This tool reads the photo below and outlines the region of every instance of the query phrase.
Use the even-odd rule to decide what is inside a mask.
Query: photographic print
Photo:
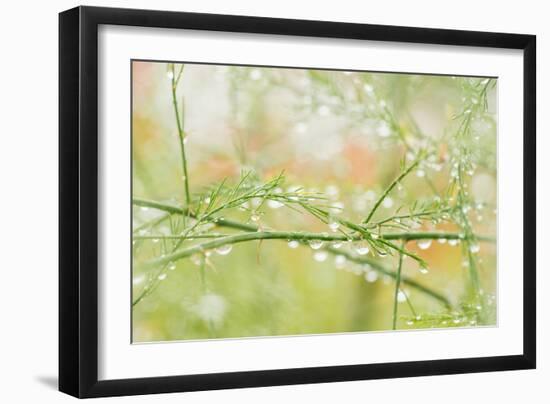
[[[131,61],[132,83],[132,302],[132,343],[212,339],[491,326],[497,325],[497,78],[282,67],[243,66],[137,60]]]

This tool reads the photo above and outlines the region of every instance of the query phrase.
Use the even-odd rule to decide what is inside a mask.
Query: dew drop
[[[316,250],[320,249],[323,245],[324,244],[323,241],[319,240],[310,240],[308,243],[311,248],[315,250]]]
[[[158,238],[154,238],[153,237],[152,242],[156,244],[157,243],[161,240]]]
[[[168,71],[166,74],[168,79],[171,80],[174,78],[174,73],[172,71]]]
[[[268,206],[273,209],[277,209],[285,205],[281,202],[277,200],[270,199],[267,203]]]
[[[424,170],[420,169],[419,168],[416,172],[417,177],[421,178],[425,177],[426,174]]]
[[[459,242],[459,240],[457,239],[449,239],[448,242],[449,245],[452,246],[457,246]]]
[[[245,211],[249,209],[249,205],[248,201],[244,201],[239,207],[238,209],[242,211]]]
[[[260,219],[260,215],[257,213],[255,212],[251,214],[250,219],[250,220],[254,222],[258,222]]]
[[[401,303],[405,302],[408,299],[403,291],[399,291],[397,297],[397,301]]]
[[[314,254],[314,260],[318,262],[323,262],[327,259],[328,255],[329,254],[325,251],[316,251]]]
[[[370,270],[372,271],[368,271],[365,275],[365,278],[367,282],[372,283],[376,282],[378,279],[378,274],[376,271]]]
[[[456,319],[453,319],[453,323],[456,324],[458,324],[462,321],[458,318],[454,318]]]
[[[382,205],[383,207],[387,209],[391,208],[394,204],[394,202],[392,198],[391,197],[387,197],[383,200]]]
[[[232,249],[232,245],[230,244],[225,244],[215,249],[216,253],[217,253],[220,255],[226,255],[230,253]]]
[[[364,243],[361,243],[355,247],[355,251],[360,255],[367,255],[370,251],[369,247]]]
[[[134,285],[138,285],[144,282],[145,278],[142,274],[141,276],[137,276],[132,279],[132,284]]]
[[[445,238],[440,238],[437,240],[439,244],[445,244],[447,241],[447,239]]]
[[[347,260],[345,256],[341,255],[337,255],[334,260],[336,268],[338,269],[342,269],[345,267],[346,263]]]
[[[428,268],[427,268],[423,266],[422,265],[419,269],[419,272],[424,275],[428,274],[429,272]]]
[[[295,249],[298,248],[300,243],[298,241],[294,240],[290,240],[288,243],[288,245],[291,249]]]
[[[158,275],[158,279],[161,281],[167,278],[167,274],[166,273],[162,273]]]
[[[411,326],[415,323],[411,320],[407,320],[409,321],[406,321],[406,324],[409,326]]]
[[[417,243],[418,247],[422,250],[426,250],[431,246],[432,242],[432,240],[428,239],[421,239],[423,240],[418,240]]]
[[[469,248],[470,252],[476,254],[480,251],[480,245],[478,244],[471,244]]]
[[[340,226],[340,224],[339,222],[335,220],[330,220],[328,224],[329,228],[334,232],[337,232]]]
[[[338,248],[342,247],[343,243],[342,241],[336,241],[334,242],[333,242],[331,246],[336,249],[340,249]]]
[[[325,193],[329,196],[333,198],[337,198],[339,194],[339,188],[335,185],[328,185],[325,189]]]
[[[176,264],[173,262],[171,262],[169,263],[167,268],[172,271],[176,269]]]
[[[330,210],[331,212],[336,214],[341,213],[344,208],[344,204],[343,203],[338,201],[331,204]]]

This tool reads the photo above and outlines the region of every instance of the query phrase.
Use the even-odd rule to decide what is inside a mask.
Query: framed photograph
[[[59,14],[60,131],[60,258],[59,390],[79,398],[523,369],[535,368],[535,69],[536,39],[531,35],[478,32],[174,12],[80,7]]]

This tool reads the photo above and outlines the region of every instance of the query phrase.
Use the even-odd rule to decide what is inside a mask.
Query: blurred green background
[[[342,210],[338,214],[353,222],[362,222],[386,187],[401,173],[400,161],[410,159],[415,150],[428,149],[431,156],[401,182],[384,201],[373,218],[378,220],[411,211],[412,204],[442,200],[451,204],[456,202],[447,190],[453,178],[453,162],[467,158],[468,174],[464,184],[469,201],[465,213],[475,233],[496,238],[496,85],[486,86],[487,79],[441,76],[186,64],[176,92],[184,123],[189,184],[195,199],[225,178],[229,184],[237,183],[242,172],[251,172],[262,182],[285,172],[284,189],[301,188],[321,193]],[[366,266],[321,254],[306,246],[291,248],[285,240],[264,240],[235,244],[228,254],[208,253],[203,278],[196,258],[178,260],[149,294],[133,307],[133,342],[391,330],[395,281]],[[476,258],[482,290],[483,316],[471,314],[471,305],[479,303],[468,294],[467,268],[469,263],[463,247],[433,240],[427,247],[411,240],[405,246],[428,262],[428,271],[422,270],[413,259],[404,259],[403,274],[448,297],[453,309],[446,309],[440,302],[404,284],[399,299],[397,328],[406,329],[496,324],[496,243],[481,243]],[[184,199],[180,150],[171,90],[171,67],[164,62],[132,62],[133,88],[132,122],[133,196],[183,206]],[[259,225],[264,229],[331,232],[327,225],[309,215],[284,207],[266,205],[257,210],[252,205],[224,212],[224,217]],[[138,264],[159,255],[167,248],[164,240],[133,240],[133,296],[139,295],[152,279],[153,270],[140,270]],[[414,231],[462,231],[452,220],[429,219],[409,224]],[[133,225],[136,230],[164,214],[159,210],[135,206],[133,212]],[[166,220],[140,234],[171,234],[170,223]],[[397,269],[398,256],[374,257],[389,270]],[[469,136],[457,136],[468,113]],[[479,98],[480,88],[488,88],[485,98]]]

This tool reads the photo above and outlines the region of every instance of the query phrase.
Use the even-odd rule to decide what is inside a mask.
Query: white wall
[[[57,367],[57,13],[79,3],[65,0],[56,3],[23,1],[6,3],[2,9],[0,81],[2,108],[0,115],[0,213],[0,252],[0,396],[2,402],[67,402],[71,399],[55,390]],[[544,112],[550,110],[549,87],[550,55],[550,29],[544,2],[527,0],[520,2],[477,1],[463,0],[452,4],[444,1],[383,1],[371,2],[347,0],[326,3],[282,0],[268,2],[252,0],[123,1],[92,1],[89,5],[161,9],[385,24],[528,33],[538,35],[538,149],[550,148],[549,123]],[[529,401],[540,402],[550,395],[543,384],[550,379],[550,357],[547,342],[550,338],[550,330],[545,309],[550,307],[550,277],[545,267],[550,237],[539,230],[538,276],[539,338],[538,370],[528,371],[328,384],[166,395],[111,399],[118,402],[237,402],[289,402],[310,401],[331,403],[343,399],[349,402],[379,401],[417,403],[445,402],[450,403],[511,401],[531,397]],[[539,151],[538,166],[538,228],[548,225],[548,211],[540,208],[550,205],[550,193],[543,185],[550,163]]]

